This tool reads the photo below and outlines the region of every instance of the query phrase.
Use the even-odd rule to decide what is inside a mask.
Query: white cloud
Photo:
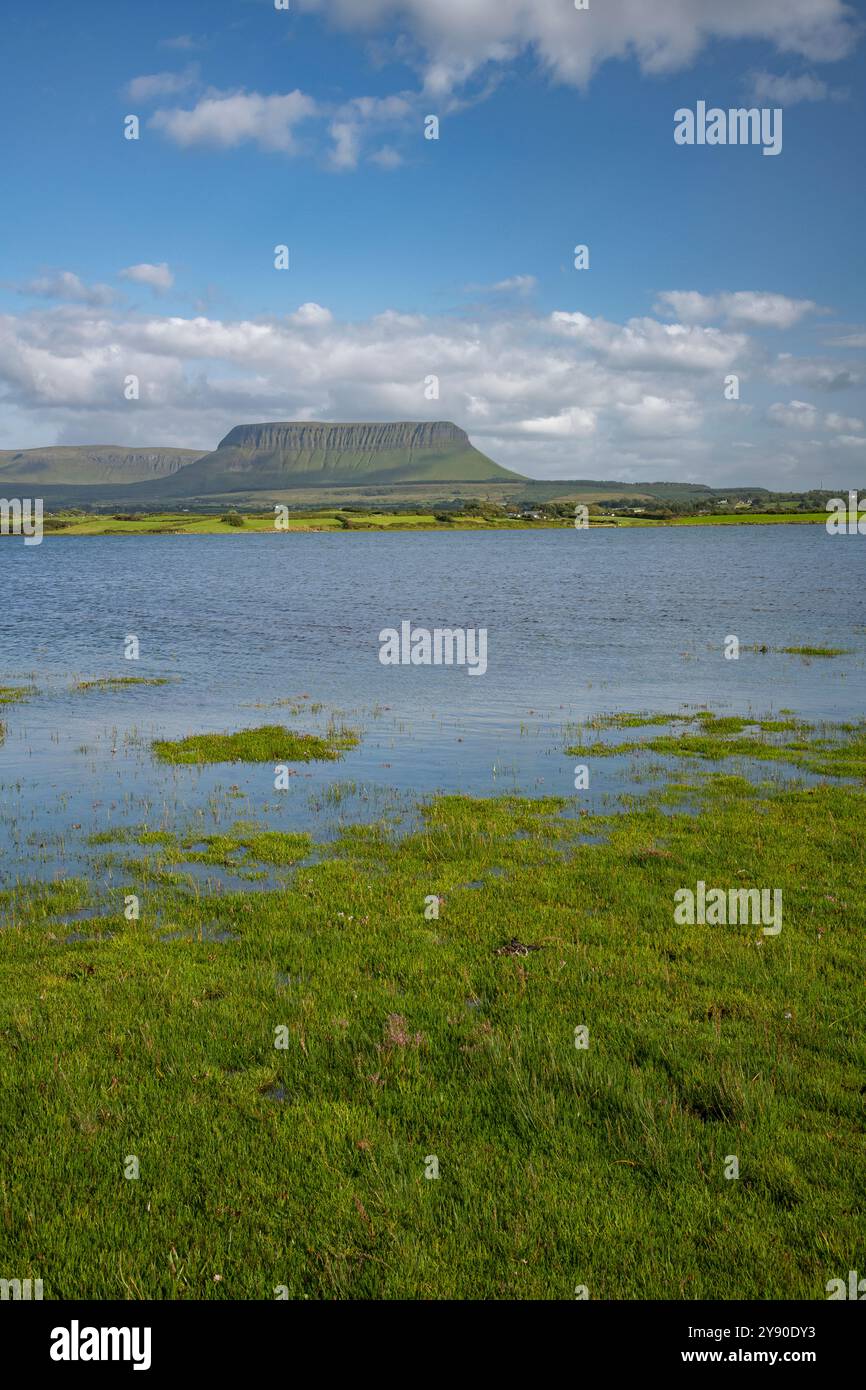
[[[392,170],[401,166],[404,161],[400,153],[390,145],[384,145],[370,155],[370,160],[381,168],[387,170]]]
[[[150,286],[157,293],[166,291],[174,285],[174,276],[166,262],[157,264],[142,263],[122,269],[119,273],[119,277],[133,282]]]
[[[161,97],[177,95],[193,86],[198,80],[198,69],[193,65],[182,72],[164,72],[136,77],[129,82],[125,90],[127,96],[132,102],[147,102]]]
[[[844,390],[861,384],[865,378],[862,365],[845,363],[827,358],[798,358],[789,353],[780,353],[767,369],[767,375],[770,381],[784,384],[831,391]]]
[[[645,74],[671,73],[692,64],[711,40],[768,42],[781,52],[796,54],[814,62],[839,60],[852,50],[859,33],[855,14],[842,0],[667,0],[663,3],[599,3],[582,13],[566,0],[398,0],[297,0],[298,9],[323,12],[346,27],[366,30],[388,24],[407,28],[425,53],[425,84],[429,94],[440,97],[465,82],[485,64],[509,62],[522,53],[531,53],[557,80],[584,86],[599,66],[610,59],[635,59]]]
[[[858,448],[862,451],[866,445],[866,439],[861,435],[836,435],[831,442],[834,446],[839,446],[847,448]]]
[[[24,284],[15,287],[19,293],[36,297],[79,303],[93,307],[104,306],[114,302],[117,293],[107,284],[86,285],[75,272],[61,270],[37,278]]]
[[[391,308],[362,321],[338,320],[328,308],[310,301],[281,316],[242,319],[112,309],[73,301],[0,316],[0,401],[5,406],[0,443],[15,447],[56,441],[72,443],[111,438],[132,444],[171,443],[210,448],[232,425],[251,419],[452,419],[467,428],[477,445],[505,465],[537,476],[643,479],[669,477],[720,482],[812,484],[817,470],[834,485],[833,458],[841,476],[866,412],[863,392],[829,414],[798,398],[772,407],[776,444],[767,445],[768,378],[776,365],[745,333],[638,318],[619,323],[569,310],[543,315],[503,296],[477,320],[466,314],[411,314]],[[748,405],[739,408],[723,400],[723,374],[731,361],[748,364]],[[123,400],[123,379],[132,372],[141,380],[141,398],[131,406]],[[432,374],[439,378],[439,400],[427,401],[424,382]],[[789,358],[785,368],[793,373],[799,359]]]
[[[343,104],[337,111],[329,127],[329,134],[333,142],[329,157],[330,168],[339,171],[353,170],[357,167],[364,143],[372,132],[404,126],[413,111],[413,105],[406,93],[383,98],[359,97]],[[384,167],[392,168],[402,161],[396,152],[387,148],[372,157]]]
[[[535,276],[527,274],[517,274],[492,283],[486,284],[470,283],[464,287],[466,293],[492,293],[528,295],[536,288],[538,282]]]
[[[756,71],[749,76],[753,101],[761,105],[775,105],[786,107],[802,102],[815,102],[829,99],[842,100],[847,94],[841,89],[831,88],[825,81],[808,73],[796,75],[786,74],[774,74],[764,71]]]
[[[670,399],[647,394],[638,402],[630,404],[620,404],[617,408],[623,418],[627,432],[637,437],[668,437],[686,434],[698,429],[702,422],[702,415],[695,402],[687,398]]]
[[[314,302],[307,302],[300,306],[289,318],[290,322],[300,325],[309,326],[330,324],[333,320],[333,316],[330,310]]]
[[[793,400],[785,404],[780,402],[774,403],[769,407],[767,414],[772,423],[788,428],[802,430],[813,431],[817,428],[819,421],[819,413],[814,405],[797,400]]]
[[[296,150],[295,127],[316,114],[318,107],[313,98],[296,89],[288,94],[267,96],[243,92],[210,94],[204,97],[191,109],[159,109],[151,118],[149,124],[183,147],[202,145],[220,148],[234,148],[250,141],[266,151],[292,153]]]
[[[792,327],[807,315],[818,312],[818,305],[812,300],[791,298],[778,293],[751,291],[740,291],[707,295],[694,291],[663,291],[657,297],[656,311],[674,316],[682,322],[695,324],[719,321],[750,327],[785,329]]]
[[[530,419],[518,422],[517,427],[522,432],[543,436],[566,437],[588,437],[596,431],[597,418],[594,411],[577,407],[572,407],[552,416]]]
[[[405,130],[411,117],[417,117],[418,95],[405,92],[382,98],[363,95],[337,105],[319,102],[297,89],[287,94],[266,95],[246,91],[228,92],[210,90],[191,108],[160,108],[150,119],[149,124],[182,147],[205,146],[228,149],[252,142],[265,151],[295,155],[302,152],[295,128],[303,123],[318,122],[310,128],[311,134],[327,138],[326,165],[337,173],[357,169],[369,141],[387,131]],[[400,153],[387,143],[369,156],[382,167],[391,170],[403,162]]]
[[[843,434],[863,433],[866,427],[863,420],[858,417],[844,416],[831,411],[825,418],[825,428],[831,432]],[[866,443],[865,439],[860,443]]]
[[[333,142],[333,148],[330,155],[330,166],[337,170],[348,170],[356,168],[360,152],[360,130],[357,124],[349,121],[333,121],[328,129]]]
[[[529,275],[516,275],[502,280],[493,284],[492,290],[502,292],[516,292],[520,294],[530,293],[537,285],[536,277]]]
[[[651,318],[633,318],[624,325],[613,324],[601,318],[592,318],[580,312],[556,311],[549,317],[554,331],[580,342],[610,365],[625,368],[652,370],[675,368],[688,372],[699,372],[711,369],[721,371],[737,362],[746,352],[747,340],[744,334],[725,333],[718,329],[674,324],[663,324]]]

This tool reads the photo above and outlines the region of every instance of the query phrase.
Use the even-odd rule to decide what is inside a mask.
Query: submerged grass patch
[[[5,704],[16,703],[27,699],[39,693],[35,687],[31,686],[0,686],[0,704]]]
[[[131,686],[162,686],[170,683],[169,678],[161,677],[142,677],[125,676],[121,677],[106,677],[76,682],[73,688],[78,691],[101,690],[109,691],[125,688]]]
[[[808,657],[829,658],[851,653],[851,649],[815,646],[792,646],[778,649],[783,653]]]
[[[330,731],[325,737],[293,731],[277,724],[231,733],[197,734],[178,740],[157,740],[152,744],[153,751],[160,760],[171,763],[260,762],[305,762],[313,760],[336,760],[346,751],[357,745],[358,737],[354,732],[344,729]]]
[[[866,778],[866,720],[853,724],[826,724],[819,735],[813,725],[794,719],[764,719],[736,716],[720,716],[704,712],[693,717],[700,730],[657,735],[647,739],[612,742],[599,741],[570,744],[564,751],[570,757],[606,757],[649,752],[674,757],[719,761],[729,758],[784,763],[820,776]],[[793,734],[790,738],[769,737],[780,734]]]
[[[766,644],[754,644],[744,649],[761,654],[766,654],[772,652],[783,654],[797,655],[809,658],[831,658],[847,654],[851,654],[853,649],[817,646],[791,646],[779,648],[771,647]]]
[[[696,787],[679,784],[614,816],[577,815],[565,799],[433,797],[407,835],[382,822],[348,828],[282,890],[192,895],[139,877],[132,862],[115,888],[118,925],[110,939],[65,943],[46,913],[77,898],[67,885],[21,890],[0,941],[0,1129],[4,1262],[19,1277],[44,1278],[46,1298],[270,1298],[279,1284],[294,1298],[571,1298],[580,1283],[596,1298],[824,1298],[826,1281],[854,1268],[862,1240],[862,1002],[866,792],[850,785],[760,790],[736,777],[710,777]],[[674,926],[674,893],[695,883],[783,888],[783,931],[771,939],[753,927]],[[310,848],[303,839],[243,824],[202,839],[139,826],[116,834],[170,856],[190,851],[284,862]],[[140,895],[140,920],[122,919],[124,894]],[[139,1179],[124,1178],[126,1155],[139,1157]],[[729,1154],[739,1156],[740,1179],[724,1178]],[[576,1028],[588,1028],[588,1048],[575,1047]],[[823,738],[802,739],[821,758]],[[434,1155],[440,1177],[426,1179]]]

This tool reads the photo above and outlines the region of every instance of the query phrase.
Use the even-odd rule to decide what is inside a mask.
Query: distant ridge
[[[524,481],[522,476],[499,466],[472,445],[465,431],[449,421],[407,422],[270,422],[235,426],[216,448],[160,484],[160,492],[171,497],[299,487],[408,483]]]
[[[112,445],[87,445],[83,446],[49,446],[42,448],[0,451],[0,490],[12,481],[51,486],[66,485],[122,485],[166,478],[202,456],[202,450],[161,447],[128,447]]]

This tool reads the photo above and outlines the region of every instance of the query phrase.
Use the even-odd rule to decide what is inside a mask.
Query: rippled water
[[[440,789],[484,795],[506,790],[570,795],[573,789],[565,726],[599,712],[642,709],[678,711],[691,705],[761,715],[787,708],[810,718],[859,718],[864,704],[866,539],[828,535],[821,525],[591,531],[194,537],[48,538],[37,548],[7,538],[0,546],[0,684],[34,680],[41,694],[0,710],[8,731],[1,750],[3,881],[73,869],[85,835],[112,825],[147,823],[224,825],[241,816],[283,827],[328,827],[341,818],[370,819],[397,800]],[[337,764],[300,766],[288,792],[273,791],[273,768],[265,766],[159,767],[148,752],[152,738],[278,722],[315,732],[333,712],[361,733],[361,745]],[[405,619],[426,627],[484,627],[488,633],[488,671],[478,678],[457,667],[385,667],[379,663],[378,632]],[[722,658],[728,633],[748,645],[851,647],[852,654],[827,661],[744,651],[737,662]],[[74,680],[126,675],[173,678],[164,686],[73,693]],[[622,787],[622,768],[597,763],[589,806]],[[272,703],[304,696],[324,707],[303,717]],[[356,784],[338,805],[324,796],[332,783]],[[141,641],[139,662],[122,657],[127,633]]]

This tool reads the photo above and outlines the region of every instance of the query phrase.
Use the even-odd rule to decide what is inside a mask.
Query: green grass
[[[30,686],[24,687],[20,686],[0,686],[0,704],[5,704],[16,703],[27,699],[39,693],[34,686]]]
[[[812,725],[798,720],[761,719],[741,716],[717,716],[707,711],[693,716],[678,715],[641,718],[640,724],[678,721],[697,722],[698,732],[689,730],[618,742],[597,741],[572,743],[564,750],[569,757],[606,757],[652,753],[678,758],[717,762],[732,758],[746,761],[783,763],[819,776],[858,777],[866,761],[866,721],[851,725],[827,723],[818,733]],[[768,737],[779,734],[793,734],[788,738]]]
[[[830,658],[850,653],[852,649],[812,646],[792,646],[779,649],[782,653],[809,657]]]
[[[671,788],[621,814],[593,818],[561,800],[434,798],[415,832],[400,838],[384,824],[349,828],[281,890],[203,895],[135,876],[115,890],[100,940],[69,945],[50,914],[79,905],[86,888],[61,884],[2,895],[8,925],[0,932],[0,1214],[4,1275],[44,1278],[46,1298],[268,1299],[284,1284],[293,1298],[571,1299],[579,1283],[595,1298],[824,1299],[826,1281],[863,1265],[862,1094],[866,1050],[862,1027],[865,748],[859,725],[845,743],[861,784],[764,791],[731,775]],[[697,882],[783,887],[783,932],[770,939],[754,928],[675,927],[673,893]],[[203,843],[263,864],[308,848],[244,826]],[[138,828],[114,836],[151,845],[154,857],[198,843],[186,834]],[[542,948],[524,959],[495,954],[512,936]],[[141,920],[123,918],[123,893],[141,893]],[[724,1179],[728,1154],[739,1157],[740,1179]],[[124,1178],[127,1155],[139,1158],[140,1178]],[[430,894],[441,899],[438,920],[424,916]],[[589,1049],[574,1047],[577,1026],[589,1028]],[[435,1154],[440,1178],[424,1178]]]
[[[50,519],[44,535],[71,537],[109,535],[243,535],[276,533],[273,507],[259,511],[238,512],[238,519],[230,521],[224,516],[190,512],[165,512],[142,515],[130,520],[108,515],[86,515],[57,512]],[[438,522],[433,510],[404,513],[377,511],[372,504],[369,510],[345,512],[338,506],[295,510],[290,513],[288,531],[293,532],[424,531],[509,530],[574,528],[572,518],[544,518],[460,516],[449,522]],[[655,520],[638,516],[614,518],[603,515],[589,517],[590,528],[703,525],[781,524],[826,522],[826,513],[791,513],[763,514],[738,512],[733,514],[676,517],[669,520]],[[348,527],[340,519],[341,515],[348,518]]]
[[[358,743],[357,735],[346,729],[330,731],[326,737],[295,732],[279,725],[269,725],[232,733],[196,734],[177,740],[157,740],[152,745],[153,753],[162,761],[176,764],[234,762],[305,762],[315,760],[335,760]]]
[[[170,683],[168,678],[124,676],[122,677],[106,677],[76,682],[73,688],[78,691],[100,690],[109,691],[124,689],[133,686],[162,686]]]

